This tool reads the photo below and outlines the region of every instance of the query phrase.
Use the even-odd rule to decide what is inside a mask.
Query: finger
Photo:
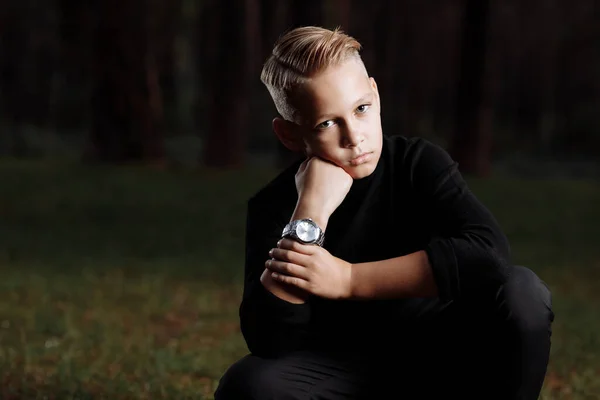
[[[272,260],[267,260],[265,264],[266,268],[273,272],[281,274],[298,278],[304,280],[308,279],[308,272],[305,267],[293,263],[270,259]]]
[[[306,255],[310,255],[314,254],[316,250],[316,246],[312,245],[303,244],[295,240],[285,238],[281,240],[277,243],[277,247],[281,249],[290,250],[302,254]]]
[[[274,280],[291,285],[295,286],[301,289],[308,291],[309,285],[308,281],[295,277],[291,276],[287,276],[276,272],[273,272],[271,275]]]
[[[294,263],[302,266],[306,266],[309,256],[289,250],[274,248],[268,253],[272,258],[280,261],[284,261]]]
[[[300,265],[300,266],[307,267],[310,262],[311,256],[300,253],[290,250],[276,248],[270,250],[269,254],[272,258],[280,261],[284,261],[289,262]]]

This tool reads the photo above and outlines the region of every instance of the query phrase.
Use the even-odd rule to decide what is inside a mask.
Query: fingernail
[[[277,243],[277,247],[279,247],[282,241],[283,240],[279,240]]]
[[[271,256],[273,255],[273,253],[274,249],[271,249],[268,254]]]

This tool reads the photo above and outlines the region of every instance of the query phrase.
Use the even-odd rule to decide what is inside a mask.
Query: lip
[[[355,166],[363,164],[369,161],[372,155],[372,152],[365,152],[351,160],[350,163]]]

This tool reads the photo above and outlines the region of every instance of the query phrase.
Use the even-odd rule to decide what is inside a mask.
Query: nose
[[[364,135],[361,130],[357,123],[352,124],[347,124],[346,127],[343,138],[344,142],[344,147],[350,148],[352,147],[356,147],[362,143],[365,139]]]

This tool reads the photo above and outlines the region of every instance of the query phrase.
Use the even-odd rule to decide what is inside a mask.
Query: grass
[[[248,352],[239,332],[237,313],[241,292],[245,204],[246,198],[275,174],[271,170],[225,172],[206,170],[157,171],[133,167],[118,168],[27,162],[5,160],[0,164],[0,399],[210,399],[220,376],[230,363]],[[493,211],[512,242],[514,261],[532,267],[553,289],[556,317],[551,362],[542,399],[591,399],[600,397],[600,325],[598,315],[600,274],[600,185],[588,181],[529,181],[499,177],[489,180],[471,180],[471,188]]]

